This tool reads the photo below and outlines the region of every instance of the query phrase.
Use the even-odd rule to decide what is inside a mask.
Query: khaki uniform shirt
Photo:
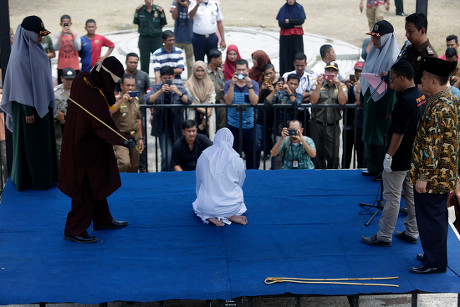
[[[141,119],[141,116],[138,99],[132,99],[132,98],[126,102],[121,104],[119,109],[112,115],[112,117],[117,127],[121,132],[125,134],[136,135],[136,140],[139,134],[138,128],[139,128],[138,124],[138,120]]]
[[[332,125],[334,122],[338,122],[341,118],[341,108],[319,108],[313,107],[312,110],[313,118],[319,123]],[[330,86],[325,80],[321,86],[320,92],[320,96],[317,104],[326,104],[330,105],[339,104],[338,99],[338,89],[334,84]],[[341,84],[344,93],[347,97],[347,87],[343,84]],[[317,85],[316,85],[311,89],[314,91]],[[326,122],[323,121],[325,120],[324,116],[326,116]],[[326,115],[323,113],[326,112]]]
[[[70,93],[65,90],[64,85],[65,84],[60,84],[54,88],[54,93],[56,106],[57,110],[58,110],[64,114],[65,117],[67,110],[67,104],[68,98],[63,95],[71,96],[70,95]],[[61,123],[64,124],[64,123],[65,122]]]
[[[216,94],[216,104],[220,104],[225,103],[223,99],[224,95],[224,90],[223,92],[224,84],[224,73],[221,69],[217,69],[216,73],[215,71],[214,73],[208,66],[208,74],[214,85]]]
[[[452,71],[452,76],[456,76],[456,77],[460,78],[460,61],[457,61],[457,65],[453,72]]]
[[[458,98],[449,91],[451,90],[447,89],[428,98],[425,110],[420,122],[413,146],[411,162],[410,181],[414,186],[417,179],[427,181],[427,193],[440,194],[447,193],[454,190],[457,177],[457,164],[458,160],[460,107]]]

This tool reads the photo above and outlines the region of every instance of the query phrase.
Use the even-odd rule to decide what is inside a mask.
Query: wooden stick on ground
[[[360,278],[343,278],[321,279],[295,278],[286,277],[267,277],[264,282],[268,285],[276,283],[290,282],[292,283],[315,284],[326,284],[349,285],[374,286],[400,287],[399,285],[391,284],[384,284],[364,283],[360,283],[344,282],[347,281],[354,281],[377,280],[381,280],[398,279],[398,277],[394,277]]]

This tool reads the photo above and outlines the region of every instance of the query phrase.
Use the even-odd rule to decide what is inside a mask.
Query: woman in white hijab
[[[196,191],[197,197],[193,204],[193,208],[197,216],[201,218],[204,223],[210,223],[220,226],[228,225],[232,222],[247,225],[247,218],[243,215],[247,210],[244,201],[242,187],[245,179],[244,162],[233,148],[234,137],[230,130],[226,128],[222,128],[216,134],[214,140],[214,144],[206,149],[198,159],[196,171]]]
[[[375,89],[365,78],[360,77],[361,95],[360,100],[364,105],[363,133],[362,138],[365,144],[365,158],[368,171],[363,172],[364,175],[371,175],[380,178],[383,170],[383,161],[385,153],[384,144],[384,137],[389,126],[389,116],[395,102],[395,97],[394,90],[389,90],[384,91],[380,94],[377,92],[373,93]],[[382,20],[375,24],[372,31],[368,34],[372,36],[373,44],[370,50],[362,73],[372,73],[381,76],[388,72],[396,60],[400,51],[393,27],[388,21]]]

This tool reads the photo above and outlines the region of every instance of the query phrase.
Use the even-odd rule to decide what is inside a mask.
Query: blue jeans
[[[172,171],[171,159],[174,140],[174,132],[172,128],[167,128],[159,135],[159,139],[161,155],[161,171]]]
[[[242,129],[242,151],[244,152],[246,161],[246,169],[255,169],[254,160],[254,128],[249,128],[247,129]],[[239,135],[240,129],[232,126],[228,125],[228,128],[232,133],[234,137],[234,142],[233,147],[235,151],[239,152]]]

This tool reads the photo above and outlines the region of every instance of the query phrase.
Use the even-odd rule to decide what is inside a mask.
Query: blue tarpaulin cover
[[[449,269],[446,274],[416,275],[409,273],[410,266],[420,266],[415,254],[422,252],[421,244],[413,245],[394,239],[392,247],[376,247],[363,244],[360,239],[361,235],[372,235],[377,232],[379,214],[369,227],[363,226],[375,209],[371,209],[364,214],[359,202],[372,203],[378,196],[379,185],[362,176],[359,171],[338,170],[272,171],[254,171],[248,171],[244,189],[249,224],[245,226],[236,224],[220,227],[203,224],[193,213],[192,204],[195,198],[195,172],[174,173],[122,174],[122,187],[108,199],[114,219],[129,221],[129,226],[121,230],[88,231],[100,238],[96,244],[81,244],[65,241],[63,235],[66,216],[70,208],[70,199],[55,188],[43,191],[28,190],[18,193],[9,181],[7,185],[0,205],[0,304],[19,304],[39,302],[75,302],[89,304],[114,301],[133,301],[146,302],[171,299],[228,299],[245,296],[274,295],[288,293],[308,295],[344,295],[378,293],[405,293],[415,291],[460,293],[460,278]],[[265,277],[335,278],[381,277],[398,276],[398,280],[370,282],[399,284],[399,288],[370,286],[285,284],[264,285]],[[460,273],[460,244],[453,231],[449,230],[449,267]],[[404,214],[400,214],[396,230],[403,230]]]

